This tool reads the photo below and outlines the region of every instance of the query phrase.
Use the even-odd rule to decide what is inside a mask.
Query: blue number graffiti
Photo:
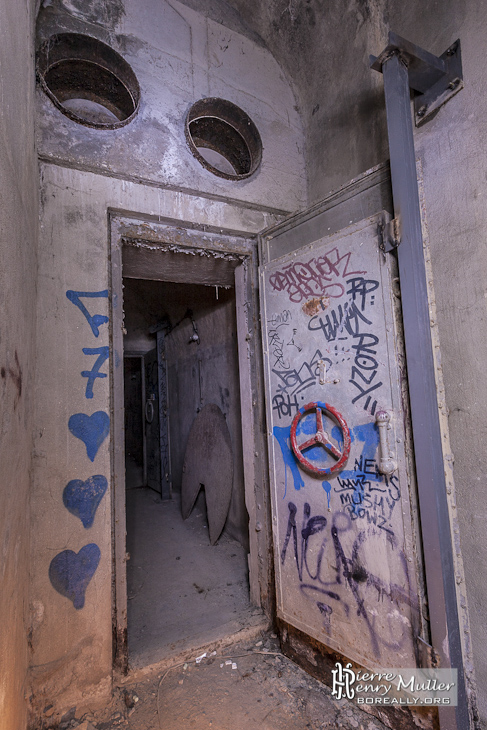
[[[88,378],[86,387],[85,396],[88,399],[93,398],[93,386],[96,378],[106,378],[107,374],[98,372],[109,356],[109,346],[103,346],[96,348],[82,348],[83,353],[87,355],[98,355],[93,367],[90,371],[85,370],[81,372],[81,376]]]
[[[98,314],[90,315],[85,305],[81,302],[81,298],[108,298],[108,290],[99,291],[97,292],[85,292],[70,290],[66,290],[66,296],[74,305],[78,307],[85,317],[88,322],[95,337],[99,337],[99,326],[108,323],[109,319],[108,316]]]

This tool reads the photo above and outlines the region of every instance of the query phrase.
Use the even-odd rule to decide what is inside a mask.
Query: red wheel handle
[[[320,476],[328,475],[338,471],[344,466],[349,456],[351,445],[351,440],[349,428],[342,415],[335,409],[327,403],[312,402],[306,405],[297,412],[292,422],[290,434],[291,446],[294,454],[302,468],[313,475]],[[338,461],[334,465],[328,468],[318,468],[305,458],[302,453],[305,449],[320,444]],[[316,434],[302,444],[297,443],[296,433],[298,422],[311,410],[316,410]],[[343,449],[341,453],[330,441],[328,435],[324,429],[322,414],[323,410],[330,414],[340,427],[343,435]]]

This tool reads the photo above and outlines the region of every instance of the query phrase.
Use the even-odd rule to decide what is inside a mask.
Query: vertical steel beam
[[[437,397],[421,224],[421,216],[416,167],[407,63],[397,51],[382,62],[390,154],[391,176],[395,215],[399,225],[400,243],[398,256],[409,390],[415,454],[432,643],[440,658],[440,667],[458,668],[458,708],[440,708],[440,730],[466,730],[470,725],[466,692],[455,582],[455,578]]]

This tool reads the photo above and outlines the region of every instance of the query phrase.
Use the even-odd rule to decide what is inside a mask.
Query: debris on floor
[[[337,728],[344,730],[390,730],[386,726],[345,699],[338,701],[331,696],[331,690],[307,674],[281,653],[276,635],[265,633],[260,640],[231,646],[179,664],[132,685],[126,684],[117,688],[111,703],[103,712],[88,713],[76,718],[76,707],[65,714],[56,730],[226,730],[330,730]]]

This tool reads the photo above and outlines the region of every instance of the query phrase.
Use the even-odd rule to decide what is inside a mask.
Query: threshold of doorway
[[[271,629],[271,621],[259,608],[251,607],[244,614],[240,614],[238,620],[232,621],[208,632],[203,642],[200,637],[195,637],[196,640],[187,639],[171,646],[167,651],[164,657],[153,663],[142,666],[139,659],[135,666],[129,665],[128,673],[117,680],[119,685],[131,684],[154,674],[159,674],[181,664],[193,662],[203,654],[209,655],[212,653],[236,643],[252,641]]]

